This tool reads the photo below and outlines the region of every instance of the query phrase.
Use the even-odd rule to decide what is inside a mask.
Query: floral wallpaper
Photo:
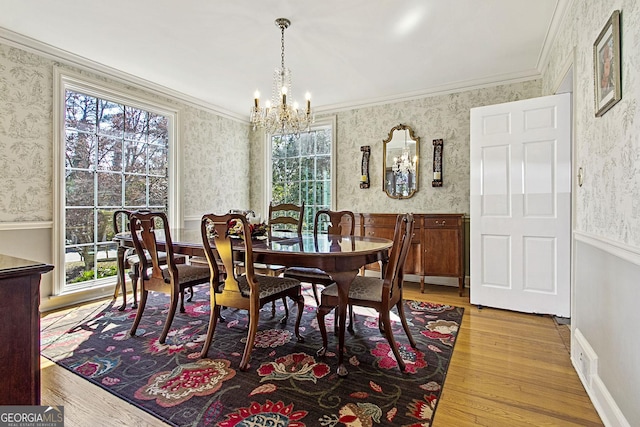
[[[575,86],[574,99],[575,116],[574,131],[575,161],[574,170],[582,166],[584,173],[583,187],[576,187],[576,230],[640,248],[640,122],[639,118],[640,80],[640,3],[636,0],[615,1],[581,0],[574,1],[563,22],[572,24],[563,26],[552,48],[550,60],[543,74],[543,94],[553,94],[557,82],[563,78],[562,73],[575,52],[574,75]],[[622,99],[601,117],[595,118],[593,71],[593,44],[614,10],[620,10]]]
[[[470,108],[535,97],[541,95],[541,82],[536,80],[419,99],[345,111],[336,113],[337,143],[337,209],[347,209],[355,212],[396,213],[404,212],[431,213],[458,213],[469,214],[470,206],[469,198]],[[411,126],[416,136],[420,137],[419,190],[412,198],[400,200],[390,198],[382,190],[382,142],[388,135],[390,129],[400,123]],[[443,139],[443,186],[438,188],[431,187],[433,172],[433,139]],[[370,177],[371,185],[369,189],[360,189],[361,153],[360,148],[363,144],[371,146],[370,167]],[[259,183],[264,166],[257,155],[251,162],[252,183]],[[262,201],[262,185],[252,185],[251,202],[255,209],[260,209]],[[254,152],[263,152],[264,138],[254,133],[251,144]]]
[[[245,209],[249,207],[249,147],[248,140],[249,128],[247,124],[230,120],[192,107],[187,107],[183,110],[182,135],[183,168],[184,214],[186,219],[200,219],[204,213],[224,213],[231,209]]]
[[[133,94],[138,94],[164,104],[178,111],[180,154],[182,165],[181,177],[184,218],[198,218],[205,212],[224,212],[233,207],[245,207],[249,205],[248,159],[248,125],[242,122],[226,118],[196,106],[94,73],[79,69],[0,43],[0,180],[3,184],[3,190],[0,194],[0,222],[52,221],[53,215],[53,67],[58,66],[109,84]]]
[[[0,193],[0,222],[9,221],[43,221],[52,219],[53,166],[52,161],[53,149],[52,142],[52,62],[21,50],[8,47],[0,44],[0,181],[3,189]]]
[[[470,108],[540,96],[541,86],[539,81],[526,82],[469,91],[341,112],[337,116],[337,136],[338,150],[337,155],[338,209],[347,209],[359,212],[381,212],[460,213],[469,214],[470,206],[469,196]],[[383,139],[387,138],[390,129],[400,123],[411,126],[416,136],[420,137],[419,190],[412,198],[400,200],[390,198],[382,190],[383,167],[382,163]],[[433,139],[443,139],[443,187],[432,187],[433,167]],[[359,185],[361,162],[360,145],[371,145],[370,174],[371,185],[369,189],[361,189]]]

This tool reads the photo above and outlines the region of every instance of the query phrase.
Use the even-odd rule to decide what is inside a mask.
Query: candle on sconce
[[[306,102],[306,110],[307,114],[309,114],[311,110],[311,106],[310,102],[311,96],[310,92],[306,92],[305,96]]]
[[[367,181],[367,177],[366,175],[362,175],[361,178],[361,182],[365,182]]]
[[[286,104],[287,87],[283,86],[281,90],[282,94],[282,104],[285,105],[287,105]]]
[[[258,108],[259,106],[259,99],[260,95],[259,91],[256,91],[254,94],[254,100],[255,108]]]

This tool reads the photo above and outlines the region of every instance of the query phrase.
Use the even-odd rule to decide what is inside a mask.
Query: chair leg
[[[132,284],[133,301],[132,308],[134,309],[138,308],[138,279],[139,277],[137,272],[137,268],[134,268],[133,272],[130,275],[131,280]]]
[[[347,330],[352,334],[354,334],[354,320],[353,305],[349,304],[348,306],[349,318],[349,323],[347,327]]]
[[[159,344],[164,344],[172,323],[174,317],[178,302],[179,295],[173,292],[171,296],[171,299],[169,311],[163,330],[159,339]],[[183,297],[183,292],[182,295]]]
[[[192,300],[194,293],[193,286],[191,286],[189,287],[190,293],[190,295],[188,299],[187,300],[188,302],[192,302]]]
[[[282,297],[282,299],[281,300],[284,306],[285,312],[285,316],[279,321],[283,324],[285,324],[288,318],[289,314],[289,310],[288,305],[286,301],[286,297]],[[273,319],[276,315],[276,300],[272,301],[272,307],[271,311],[272,317]]]
[[[320,306],[320,302],[316,283],[311,283],[315,301],[316,302],[316,306]]]
[[[319,328],[321,333],[322,339],[322,346],[320,350],[318,350],[317,355],[320,356],[324,356],[326,353],[328,345],[328,340],[326,327],[325,322],[325,318],[326,314],[330,312],[334,307],[320,305],[317,309],[317,320]]]
[[[299,328],[301,321],[302,316],[304,309],[304,296],[300,293],[295,296],[291,298],[297,303],[298,312],[294,328],[295,333],[298,342],[304,342],[304,338],[300,335]]]
[[[251,303],[249,318],[249,325],[247,336],[247,340],[244,351],[243,356],[239,368],[240,370],[245,371],[247,370],[249,362],[255,339],[258,327],[259,315],[259,302],[258,301]]]
[[[348,303],[349,321],[346,328],[349,333],[354,334],[355,332],[353,327],[354,323],[353,305],[349,304]],[[334,319],[334,335],[338,336],[338,316],[337,313]],[[381,328],[381,333],[383,332]]]
[[[147,298],[148,294],[148,290],[143,290],[141,295],[141,299],[139,308],[138,308],[134,322],[130,330],[130,334],[131,336],[135,336],[136,331],[139,324],[141,320],[142,314],[146,305]]]
[[[288,319],[289,313],[289,308],[287,302],[286,297],[282,297],[282,302],[284,306],[285,310],[285,314],[280,321],[281,324],[286,324]],[[293,300],[297,302],[297,298]]]
[[[117,250],[117,258],[118,262],[117,273],[117,282],[114,291],[113,299],[116,300],[118,296],[120,288],[122,289],[123,299],[123,304],[117,309],[122,312],[126,307],[126,298],[125,265],[124,258],[126,251],[125,247],[119,246]]]
[[[397,363],[401,371],[405,371],[406,366],[401,356],[396,342],[393,335],[391,327],[389,310],[384,310],[380,314],[380,320],[383,324],[384,328],[384,334],[388,342],[395,357]]]
[[[411,333],[405,316],[404,309],[403,299],[401,298],[396,305],[397,311],[402,323],[403,328],[412,348],[416,348],[416,343]]]
[[[184,313],[186,312],[184,304],[185,295],[185,291],[184,289],[180,291],[180,313]]]
[[[220,306],[215,304],[212,297],[211,305],[212,309],[211,308],[210,316],[209,325],[205,342],[200,355],[201,358],[205,358],[212,342],[213,337],[217,324],[218,319],[221,318],[220,313]]]

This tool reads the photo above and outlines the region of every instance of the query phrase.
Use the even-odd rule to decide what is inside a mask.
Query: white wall
[[[543,94],[553,94],[569,64],[573,63],[574,141],[575,169],[582,167],[584,171],[584,186],[574,188],[575,206],[572,306],[572,359],[588,392],[606,425],[640,425],[640,363],[640,335],[636,332],[640,319],[638,308],[640,293],[640,123],[638,117],[638,100],[640,92],[640,3],[636,0],[573,0],[565,17],[561,30],[551,50],[549,63],[543,74]],[[593,44],[615,9],[621,10],[621,31],[622,99],[600,118],[595,118],[593,63]],[[594,363],[586,373],[584,364],[592,359]]]

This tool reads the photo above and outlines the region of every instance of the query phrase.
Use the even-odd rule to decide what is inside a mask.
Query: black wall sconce
[[[360,149],[362,151],[361,174],[360,184],[360,188],[365,189],[370,187],[369,168],[370,146],[361,146]]]
[[[433,152],[433,174],[432,187],[442,187],[443,183],[442,159],[443,153],[443,139],[434,139],[433,142],[434,151]]]

